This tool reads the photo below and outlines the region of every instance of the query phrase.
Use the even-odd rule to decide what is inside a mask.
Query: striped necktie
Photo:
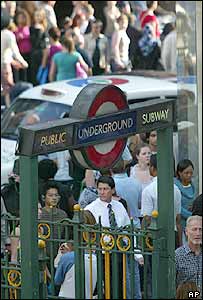
[[[109,216],[109,221],[110,227],[114,228],[118,226],[116,220],[114,212],[112,209],[112,205],[109,203],[107,206],[109,210],[108,212]]]

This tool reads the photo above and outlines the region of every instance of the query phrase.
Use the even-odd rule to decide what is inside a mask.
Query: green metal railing
[[[54,273],[55,275],[54,261],[60,244],[69,240],[73,240],[75,255],[75,299],[85,299],[85,273],[84,254],[89,252],[90,274],[90,285],[89,287],[90,299],[93,299],[94,290],[92,284],[92,280],[95,275],[92,269],[92,255],[96,255],[97,263],[97,285],[96,294],[99,299],[121,299],[134,298],[135,287],[134,282],[135,274],[135,262],[134,257],[135,253],[142,253],[144,257],[145,263],[143,269],[143,285],[142,290],[144,299],[149,299],[149,279],[148,268],[152,267],[152,299],[156,299],[158,290],[157,275],[159,267],[159,259],[160,247],[162,239],[158,239],[159,233],[157,226],[157,213],[153,215],[151,226],[147,229],[139,230],[134,227],[133,222],[124,228],[120,228],[113,230],[106,228],[102,228],[101,223],[94,225],[85,225],[83,216],[84,212],[76,204],[73,219],[65,219],[58,222],[54,222],[43,220],[36,222],[36,226],[38,226],[38,262],[35,261],[36,267],[39,271],[35,275],[39,283],[37,292],[39,295],[39,299],[60,299],[58,295],[58,291],[54,283]],[[9,260],[9,254],[7,250],[1,264],[2,273],[1,282],[1,294],[3,299],[21,299],[21,293],[23,293],[23,285],[21,288],[21,264],[22,258],[20,253],[17,263],[14,266]],[[20,220],[10,216],[3,216],[7,223],[8,235],[15,237],[15,229]],[[119,286],[122,293],[122,297],[119,293]],[[129,285],[127,285],[127,278],[129,278]],[[122,271],[120,271],[120,266],[122,266]],[[32,295],[32,290],[29,294]]]
[[[11,262],[11,258],[10,245],[5,249],[4,256],[1,260],[1,298],[4,299],[20,299],[21,295],[21,274],[20,259],[19,248],[20,247],[16,248],[16,260]],[[5,215],[1,215],[1,219],[5,221],[5,232],[3,233],[6,237],[10,237],[10,239],[14,239],[18,240],[19,238],[17,232],[18,227],[20,222],[19,218],[17,218],[9,214],[3,214]],[[2,240],[4,237],[1,236]]]

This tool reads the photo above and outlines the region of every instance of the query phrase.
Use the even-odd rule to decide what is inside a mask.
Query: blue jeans
[[[135,267],[134,274],[134,292],[133,299],[142,299],[141,292],[140,282],[139,265],[137,261],[135,259],[134,264],[134,269]],[[131,276],[130,271],[130,258],[131,257],[127,256],[127,280],[126,284],[127,286],[127,299],[132,299],[131,295],[130,280],[131,279],[130,276]]]

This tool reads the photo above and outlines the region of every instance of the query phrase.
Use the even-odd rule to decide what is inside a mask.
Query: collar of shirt
[[[110,204],[113,206],[112,203],[113,205],[112,200],[109,202],[102,201],[100,198],[95,199],[99,201],[99,203],[100,203],[105,207],[107,207],[109,203]]]
[[[186,254],[193,253],[195,254],[193,250],[192,252],[192,250],[189,246],[187,242],[184,246],[184,251],[185,249]],[[199,249],[201,250],[200,253],[202,252],[202,247]]]
[[[98,38],[99,40],[102,39],[103,35],[101,33],[97,36],[96,36],[92,33],[91,32],[92,38],[93,39],[96,41]]]

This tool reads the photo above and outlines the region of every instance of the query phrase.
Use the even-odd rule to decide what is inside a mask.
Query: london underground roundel
[[[91,140],[92,135],[94,134],[95,138],[94,142],[90,143],[90,145],[86,147],[82,147],[82,142],[80,149],[71,151],[73,156],[77,161],[81,165],[85,168],[89,167],[95,169],[100,169],[112,166],[120,157],[126,145],[127,140],[126,138],[122,138],[114,140],[109,140],[111,137],[112,131],[114,131],[117,125],[115,122],[111,122],[111,114],[127,109],[128,106],[125,94],[117,87],[113,85],[99,84],[94,83],[86,86],[79,94],[74,102],[72,109],[70,113],[70,118],[76,118],[93,121],[89,127],[81,129],[78,134],[78,140],[85,138]],[[99,116],[104,116],[107,115],[106,123],[102,124],[96,124]],[[105,142],[105,137],[108,137],[109,142]]]
[[[70,85],[78,87],[85,87],[86,85],[94,83],[103,84],[121,85],[129,82],[129,80],[125,79],[116,77],[112,77],[96,78],[92,77],[94,78],[89,77],[91,78],[84,78],[86,79],[80,78],[79,78],[67,81],[67,84]]]

